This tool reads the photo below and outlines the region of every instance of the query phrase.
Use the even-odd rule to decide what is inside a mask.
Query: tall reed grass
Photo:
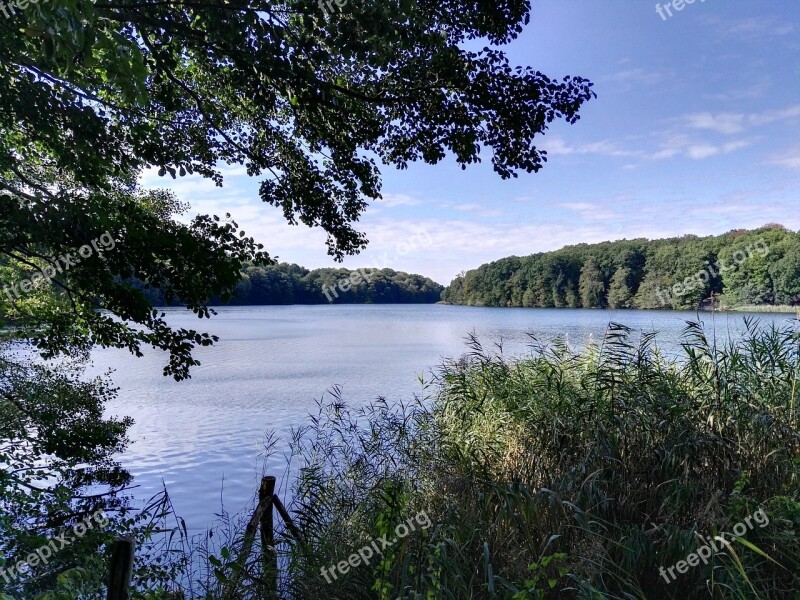
[[[578,353],[559,341],[545,345],[533,339],[531,357],[513,360],[471,338],[467,355],[444,363],[424,388],[423,397],[401,405],[381,400],[360,409],[349,408],[336,389],[308,425],[294,432],[288,463],[294,481],[290,508],[302,536],[280,532],[278,592],[256,553],[242,552],[241,531],[226,529],[216,547],[206,538],[194,554],[205,557],[200,579],[169,596],[165,588],[149,598],[286,598],[302,600],[416,599],[700,599],[800,599],[800,408],[797,401],[800,366],[800,335],[794,325],[762,327],[757,320],[745,319],[745,335],[718,345],[696,322],[686,325],[680,357],[667,357],[658,351],[654,334],[635,335],[623,325],[610,324],[603,340]],[[706,543],[706,538],[727,532],[762,508],[770,522],[755,528],[670,582],[660,574]],[[383,537],[394,541],[366,564],[344,565],[350,556]],[[424,511],[434,525],[394,540],[397,526]]]
[[[747,320],[743,338],[716,346],[697,323],[685,329],[682,358],[668,359],[658,352],[652,333],[637,340],[625,326],[611,324],[603,341],[578,354],[562,343],[538,344],[532,357],[517,361],[486,350],[473,338],[467,356],[445,363],[427,389],[429,397],[397,407],[382,401],[355,411],[338,399],[322,406],[318,417],[294,437],[293,450],[299,469],[293,507],[305,540],[300,545],[287,537],[281,547],[284,562],[281,596],[306,599],[631,598],[800,598],[800,408],[797,404],[800,337],[793,326],[762,328],[756,320]],[[370,564],[353,567],[328,584],[319,571],[342,560],[423,509],[436,524],[399,541]],[[704,544],[700,537],[726,532],[763,506],[770,524],[752,531],[670,583],[658,574]]]

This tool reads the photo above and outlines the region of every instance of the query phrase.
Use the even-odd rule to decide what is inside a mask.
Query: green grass
[[[800,315],[800,307],[787,305],[745,305],[742,306],[726,308],[726,310],[741,312],[764,313],[794,313]]]

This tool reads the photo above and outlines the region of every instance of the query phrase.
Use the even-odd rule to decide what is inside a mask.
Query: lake
[[[473,331],[488,349],[502,340],[505,354],[518,355],[530,352],[528,331],[545,340],[562,335],[577,348],[601,337],[609,322],[620,322],[639,331],[659,331],[660,348],[677,353],[677,342],[686,321],[699,318],[695,312],[500,308],[485,308],[439,305],[326,305],[316,306],[219,307],[216,317],[203,321],[184,309],[165,309],[170,325],[207,331],[221,337],[216,345],[195,351],[202,365],[192,370],[193,379],[177,383],[161,374],[167,356],[151,349],[139,360],[121,350],[101,349],[93,353],[96,368],[114,368],[113,382],[120,387],[119,398],[108,405],[108,414],[132,416],[136,422],[129,433],[132,443],[120,460],[135,476],[135,500],[147,500],[166,483],[177,511],[193,533],[206,529],[223,506],[231,514],[245,509],[253,497],[261,474],[275,474],[285,493],[285,462],[279,454],[264,463],[265,435],[272,430],[285,439],[292,427],[305,424],[321,398],[334,386],[340,386],[343,400],[358,407],[382,395],[390,400],[411,399],[422,391],[418,377],[439,365],[444,357],[456,357],[466,352],[465,337]],[[714,321],[718,337],[741,334],[743,314],[699,313],[706,325]],[[759,314],[762,321],[787,323],[793,315]]]

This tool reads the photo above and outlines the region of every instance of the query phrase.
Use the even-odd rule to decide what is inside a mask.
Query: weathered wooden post
[[[115,541],[112,551],[110,570],[107,600],[129,600],[129,590],[132,574],[135,551],[135,544],[133,540],[129,538],[120,538]]]
[[[277,597],[277,553],[275,547],[273,507],[273,500],[276,481],[275,476],[267,476],[262,478],[259,493],[259,505],[263,507],[260,520],[262,556],[263,558],[264,578],[270,591]]]
[[[273,499],[273,504],[282,518],[285,524],[294,538],[298,543],[303,544],[303,539],[301,533],[292,520],[291,517],[278,496],[274,494]]]
[[[260,527],[260,538],[262,549],[263,580],[267,588],[267,598],[278,599],[278,575],[277,552],[275,546],[274,519],[273,509],[277,509],[292,534],[298,542],[302,544],[302,538],[299,531],[292,521],[288,513],[278,497],[274,492],[276,484],[276,478],[272,476],[264,476],[260,482],[258,505],[246,527],[240,552],[236,561],[237,566],[224,590],[222,598],[229,599],[237,598],[237,592],[240,579],[247,563],[247,559],[250,555],[256,534]]]

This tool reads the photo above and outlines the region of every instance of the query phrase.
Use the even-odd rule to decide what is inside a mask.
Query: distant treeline
[[[800,235],[774,223],[755,230],[735,230],[719,236],[700,237],[689,235],[678,238],[656,240],[638,239],[569,246],[559,250],[522,257],[511,257],[487,264],[456,277],[443,294],[443,300],[451,303],[481,306],[653,308],[693,309],[713,294],[723,297],[724,304],[731,307],[743,305],[795,305],[800,303]]]
[[[278,305],[301,304],[346,304],[361,303],[384,304],[390,303],[409,304],[435,303],[440,300],[444,287],[427,277],[388,269],[365,269],[359,272],[346,269],[325,268],[310,270],[294,264],[281,263],[273,266],[247,266],[243,271],[241,282],[236,286],[235,295],[227,305]],[[166,304],[158,292],[144,287],[143,283],[137,281],[132,284],[143,291],[152,304],[162,306]],[[365,272],[369,280],[351,275]],[[350,285],[339,285],[344,281],[349,281]],[[218,298],[212,305],[220,305]]]

